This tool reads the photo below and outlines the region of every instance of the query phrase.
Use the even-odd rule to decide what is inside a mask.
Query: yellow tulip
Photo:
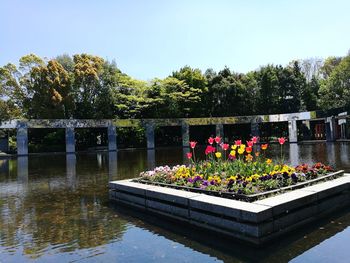
[[[231,156],[235,156],[236,155],[236,151],[235,150],[231,150],[230,153]]]
[[[272,163],[272,159],[267,159],[266,162],[267,164],[271,164]]]
[[[239,154],[243,154],[245,150],[246,149],[240,148],[239,147],[238,152]]]
[[[222,155],[221,152],[216,152],[215,155],[217,158],[221,158]]]

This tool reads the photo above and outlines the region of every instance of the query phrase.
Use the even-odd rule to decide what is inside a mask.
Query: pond
[[[122,150],[117,153],[82,153],[75,155],[54,154],[46,155],[37,155],[8,159],[0,159],[0,262],[108,262],[276,262],[347,262],[350,257],[350,209],[344,209],[290,234],[259,249],[235,242],[221,237],[209,236],[203,231],[181,224],[175,224],[170,221],[110,203],[108,199],[108,181],[136,177],[139,172],[157,165],[186,163],[185,152],[180,148],[164,148],[153,151],[141,150]],[[285,145],[285,159],[292,163],[321,161],[350,173],[350,145],[345,143],[326,144],[326,143],[305,145]],[[272,157],[279,155],[279,145],[273,145]]]

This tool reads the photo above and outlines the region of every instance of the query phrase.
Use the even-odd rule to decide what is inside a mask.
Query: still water
[[[345,262],[349,262],[350,254],[350,209],[345,209],[282,238],[262,248],[257,249],[207,234],[203,231],[193,229],[185,225],[177,225],[172,222],[109,203],[107,181],[136,177],[140,171],[159,165],[184,163],[184,151],[180,148],[167,148],[154,151],[138,150],[127,150],[116,153],[97,153],[70,155],[38,155],[0,160],[0,262],[159,262]],[[329,144],[285,146],[285,159],[292,163],[321,161],[350,172],[350,144]],[[276,145],[272,155],[278,156],[280,148]]]

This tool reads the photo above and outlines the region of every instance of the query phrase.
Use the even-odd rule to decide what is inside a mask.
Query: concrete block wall
[[[346,205],[350,205],[350,175],[346,174],[345,176],[332,180],[257,201],[250,203],[202,194],[157,186],[138,183],[128,180],[110,182],[110,199],[154,213],[163,215],[201,227],[216,231],[235,238],[259,245],[269,240],[294,229],[305,223],[315,220],[321,215]]]

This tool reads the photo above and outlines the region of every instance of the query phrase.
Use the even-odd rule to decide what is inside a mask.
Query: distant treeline
[[[270,64],[245,74],[235,72],[226,67],[218,72],[208,68],[205,72],[186,65],[163,79],[156,78],[147,82],[135,79],[119,70],[117,64],[92,55],[80,54],[72,56],[62,55],[50,60],[44,59],[30,53],[19,60],[18,67],[10,63],[0,67],[0,120],[19,117],[34,118],[155,118],[227,116],[296,112],[307,110],[323,110],[331,108],[346,107],[350,106],[350,54],[343,57],[330,57],[326,59],[309,59],[292,61],[286,66]]]

